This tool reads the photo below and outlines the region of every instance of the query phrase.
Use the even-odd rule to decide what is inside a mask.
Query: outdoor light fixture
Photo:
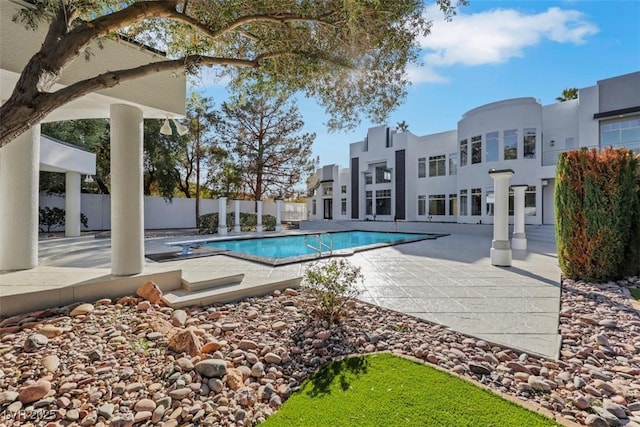
[[[86,175],[85,179],[84,180],[85,183],[90,184],[94,182],[94,178],[93,180],[92,175]]]
[[[164,135],[171,135],[172,133],[168,118],[166,118],[161,128],[160,129],[160,133]]]
[[[189,129],[185,126],[179,123],[174,119],[173,120],[174,124],[175,124],[178,135],[182,136],[186,134],[187,133]]]
[[[172,135],[172,129],[170,125],[169,119],[167,118],[164,122],[160,130],[161,134],[169,136]],[[173,122],[176,128],[178,135],[182,136],[186,134],[188,132],[188,128],[185,126],[179,123],[174,119],[172,119]]]

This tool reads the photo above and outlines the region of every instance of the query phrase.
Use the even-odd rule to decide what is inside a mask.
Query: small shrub
[[[363,278],[360,267],[354,266],[344,259],[332,259],[327,262],[322,262],[310,265],[305,272],[303,280],[303,286],[310,290],[318,299],[320,305],[313,311],[317,318],[327,320],[332,323],[338,320],[343,314],[345,304],[348,300],[356,297],[359,293],[357,283],[362,281]]]
[[[63,227],[65,224],[65,219],[66,211],[63,209],[57,207],[53,208],[46,207],[39,209],[39,222],[40,226],[39,228],[40,232],[45,232],[49,234],[51,227]],[[80,220],[82,225],[86,228],[88,228],[88,219],[85,214],[81,213]]]
[[[200,216],[198,226],[200,234],[215,234],[218,230],[218,213],[211,213]],[[240,219],[241,231],[256,231],[257,223],[257,214],[253,213],[240,213]],[[271,215],[263,215],[263,231],[275,231],[276,218]],[[227,214],[227,227],[229,231],[233,230],[235,223],[235,213],[233,212]]]

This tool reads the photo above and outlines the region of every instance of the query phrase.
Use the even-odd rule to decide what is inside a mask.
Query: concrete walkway
[[[527,227],[529,251],[513,251],[513,267],[505,268],[490,266],[489,251],[491,245],[490,226],[438,225],[401,224],[402,231],[461,232],[437,239],[360,252],[347,259],[361,267],[365,277],[361,296],[362,300],[415,316],[488,341],[552,358],[558,357],[560,342],[558,323],[560,299],[560,271],[557,264],[552,227]],[[76,291],[95,277],[107,277],[109,270],[109,239],[83,239],[66,242],[46,241],[40,244],[41,264],[37,269],[22,272],[0,273],[0,305],[36,297],[44,289],[73,287]],[[220,255],[163,263],[148,262],[144,273],[162,274],[178,270],[185,277],[212,277],[242,273],[249,282],[300,276],[304,271],[304,264],[273,267]],[[191,240],[193,236],[146,240],[146,252],[166,251],[165,241]],[[353,229],[373,229],[392,226],[387,223],[357,223]]]

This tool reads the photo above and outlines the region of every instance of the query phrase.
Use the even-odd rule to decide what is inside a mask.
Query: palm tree
[[[564,102],[569,100],[573,100],[578,98],[578,88],[567,88],[562,91],[562,95],[556,98],[556,100],[560,102]]]
[[[404,132],[408,131],[409,125],[403,120],[402,122],[398,122],[397,124],[397,128],[400,132]]]

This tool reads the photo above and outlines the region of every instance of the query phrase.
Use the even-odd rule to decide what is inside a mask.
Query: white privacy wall
[[[149,230],[154,229],[167,229],[196,228],[195,213],[195,199],[173,198],[170,202],[160,197],[144,196],[144,228]],[[81,212],[88,217],[88,228],[82,227],[82,231],[110,230],[111,226],[110,208],[111,200],[110,195],[90,194],[82,193],[81,198]],[[281,206],[282,221],[300,221],[306,219],[306,203],[297,203],[283,202]],[[65,196],[40,194],[40,209],[45,207],[65,209]],[[200,199],[200,214],[217,213],[219,204],[217,199]],[[255,212],[255,201],[240,201],[240,212]],[[263,203],[263,214],[275,216],[275,202],[269,201]],[[234,200],[227,200],[227,213],[234,213]],[[50,231],[63,231],[64,227],[52,227]]]

